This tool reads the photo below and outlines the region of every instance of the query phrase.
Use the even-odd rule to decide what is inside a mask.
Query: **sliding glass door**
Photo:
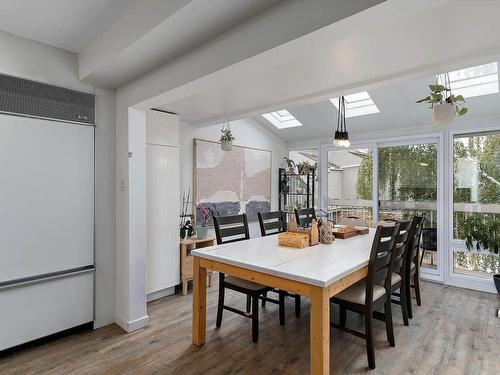
[[[438,148],[437,141],[431,141],[382,147],[378,147],[378,189],[379,197],[378,220],[392,219],[401,220],[408,219],[416,215],[421,215],[425,217],[421,243],[421,265],[424,270],[429,270],[433,273],[437,273],[439,262],[439,253],[438,238],[439,234],[438,219]]]
[[[421,241],[421,270],[432,278],[442,280],[442,247],[441,204],[439,189],[440,183],[439,174],[441,169],[440,152],[440,139],[438,137],[403,141],[396,143],[378,143],[346,149],[332,146],[323,147],[322,178],[326,180],[322,184],[323,206],[327,211],[330,220],[337,224],[350,217],[362,220],[370,227],[376,226],[381,220],[393,219],[402,220],[418,215],[425,215],[423,235]]]
[[[491,284],[492,274],[500,273],[500,257],[496,254],[485,249],[481,246],[477,247],[475,243],[472,251],[468,251],[465,241],[467,234],[472,231],[483,232],[486,237],[495,235],[493,228],[497,228],[496,237],[500,226],[500,131],[487,132],[470,134],[454,134],[452,141],[453,160],[451,169],[452,181],[452,199],[450,213],[452,220],[450,244],[450,251],[452,255],[452,274],[467,277],[471,280],[476,279],[482,279],[487,283]]]

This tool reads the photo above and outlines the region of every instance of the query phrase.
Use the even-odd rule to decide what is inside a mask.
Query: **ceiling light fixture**
[[[333,143],[338,146],[349,147],[350,143],[348,134],[346,126],[345,105],[345,100],[344,96],[338,97],[338,106],[337,127],[334,136]]]

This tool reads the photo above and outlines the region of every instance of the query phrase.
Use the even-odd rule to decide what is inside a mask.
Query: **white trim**
[[[118,314],[115,317],[115,322],[124,330],[128,333],[132,332],[139,329],[143,328],[149,325],[149,317],[150,316],[146,315],[138,319],[131,321],[129,321],[122,316]]]
[[[175,294],[175,286],[173,286],[149,293],[147,293],[147,302],[149,302],[162,298]]]
[[[492,293],[497,293],[492,279],[483,278],[471,275],[466,275],[454,272],[454,250],[467,250],[465,246],[465,241],[453,238],[453,198],[454,146],[454,137],[457,135],[473,135],[476,133],[481,133],[493,131],[500,131],[500,126],[487,125],[480,128],[470,129],[451,129],[447,131],[447,153],[449,157],[446,164],[447,168],[447,183],[444,189],[448,193],[447,206],[447,210],[448,216],[446,232],[446,255],[447,265],[444,276],[446,284]]]

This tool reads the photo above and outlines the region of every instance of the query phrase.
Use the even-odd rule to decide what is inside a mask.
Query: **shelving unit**
[[[315,197],[314,193],[315,189],[315,170],[306,174],[290,173],[281,167],[279,170],[279,209],[289,213],[293,211],[294,208],[305,208],[314,207],[315,201]]]

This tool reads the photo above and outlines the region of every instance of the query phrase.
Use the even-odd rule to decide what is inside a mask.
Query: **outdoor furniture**
[[[431,265],[433,265],[433,253],[437,253],[437,228],[422,228],[422,248],[423,252],[420,261],[420,265],[422,265],[423,259],[426,252],[431,252]]]
[[[385,321],[387,338],[391,346],[395,346],[395,342],[393,328],[391,306],[391,287],[392,253],[399,230],[399,225],[389,227],[378,226],[376,232],[373,242],[368,267],[368,273],[366,278],[347,288],[331,298],[331,302],[339,305],[340,309],[339,325],[331,324],[336,328],[365,339],[369,367],[375,369],[374,339],[373,336],[373,326],[372,322],[375,309],[384,306],[384,312],[383,317]],[[365,327],[364,333],[353,330],[346,327],[346,316],[347,310],[355,312],[364,315]]]
[[[338,224],[340,225],[344,225],[358,227],[368,227],[368,224],[362,219],[356,216],[349,216],[346,218],[342,218],[339,222]]]

